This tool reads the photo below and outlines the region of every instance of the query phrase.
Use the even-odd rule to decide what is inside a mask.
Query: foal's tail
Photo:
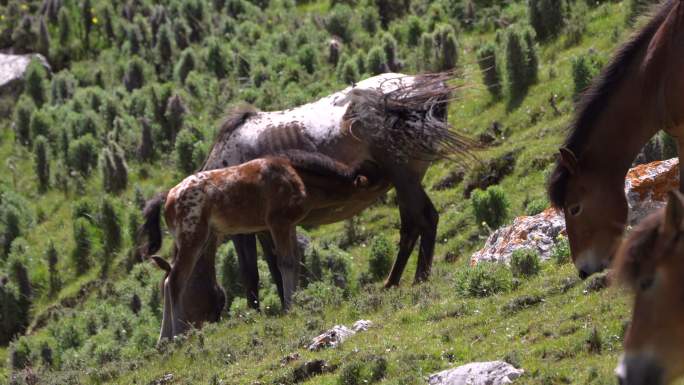
[[[142,254],[145,256],[150,256],[159,250],[162,244],[161,218],[161,210],[166,198],[168,194],[168,190],[158,194],[151,199],[147,201],[143,210],[143,216],[145,220],[144,224],[138,229],[138,238],[146,234],[148,243],[143,247]]]

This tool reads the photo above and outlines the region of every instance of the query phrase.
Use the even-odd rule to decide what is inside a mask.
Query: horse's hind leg
[[[295,228],[293,224],[280,222],[269,222],[270,231],[274,241],[277,257],[277,265],[282,277],[283,291],[283,310],[290,310],[292,297],[297,288],[299,273],[300,256],[297,244]]]
[[[249,307],[259,311],[259,277],[257,261],[256,238],[254,234],[240,234],[232,237],[238,258],[239,269],[247,301]]]
[[[277,288],[278,294],[282,304],[284,304],[283,283],[282,276],[277,264],[277,259],[274,241],[269,232],[263,232],[258,234],[258,238],[261,244],[265,259],[268,265],[272,279]]]
[[[417,267],[415,275],[415,283],[426,280],[430,274],[433,259],[437,228],[439,216],[432,203],[422,187],[419,178],[412,178],[396,178],[394,184],[396,189],[401,219],[401,230],[400,247],[397,258],[385,285],[387,287],[398,285],[405,266],[419,235],[421,239]]]

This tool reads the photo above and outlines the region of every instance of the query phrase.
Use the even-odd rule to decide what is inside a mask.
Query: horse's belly
[[[351,218],[359,213],[373,204],[385,193],[389,190],[389,187],[385,188],[363,194],[360,194],[347,201],[342,201],[335,203],[330,203],[321,207],[314,207],[299,224],[311,226],[329,224],[334,223]]]

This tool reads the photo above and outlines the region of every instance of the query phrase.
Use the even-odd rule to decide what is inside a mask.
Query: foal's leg
[[[242,283],[244,288],[247,301],[249,307],[259,311],[259,276],[257,262],[256,237],[254,234],[240,234],[232,237],[233,242],[236,250]]]
[[[177,257],[168,276],[166,285],[168,289],[172,316],[172,330],[173,336],[180,334],[186,331],[188,327],[187,322],[187,316],[183,304],[183,299],[188,281],[193,271],[202,249],[208,237],[208,224],[198,224],[196,231],[191,234],[179,232],[179,240],[177,240]]]
[[[266,232],[258,233],[258,238],[260,242],[264,256],[269,268],[272,279],[277,288],[278,294],[282,304],[284,305],[283,282],[281,273],[277,265],[277,259],[274,241],[270,233]]]
[[[277,257],[277,264],[282,277],[283,289],[283,309],[287,311],[291,306],[291,300],[293,295],[297,288],[299,273],[300,256],[297,245],[295,228],[293,224],[281,222],[272,222],[269,224],[271,235],[273,238],[275,245]]]
[[[385,284],[386,287],[395,286],[399,284],[405,266],[419,236],[421,237],[420,247],[414,283],[424,281],[429,277],[434,254],[434,249],[439,215],[420,183],[420,178],[409,174],[398,177],[392,178],[397,194],[401,220],[401,231],[400,246],[396,261]]]

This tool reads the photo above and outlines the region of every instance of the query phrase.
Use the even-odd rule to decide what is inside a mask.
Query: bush
[[[374,238],[371,244],[368,269],[369,273],[373,280],[378,281],[384,279],[390,271],[392,263],[392,259],[394,254],[394,250],[387,238],[381,234]]]
[[[185,115],[189,112],[182,98],[177,94],[175,94],[169,98],[167,103],[164,115],[167,123],[167,138],[172,146],[175,144],[176,136],[182,128],[183,126]]]
[[[314,73],[316,68],[317,62],[317,53],[313,46],[307,44],[299,49],[297,56],[299,64],[310,74]]]
[[[156,48],[159,64],[166,67],[171,60],[173,56],[173,44],[172,40],[171,33],[168,23],[164,23],[159,29],[157,33],[157,40]]]
[[[500,186],[489,186],[485,192],[477,188],[473,193],[471,199],[473,206],[475,216],[478,223],[486,223],[491,229],[495,229],[504,224],[508,217],[509,204],[504,191]]]
[[[370,49],[367,56],[366,64],[369,72],[373,75],[378,75],[387,72],[387,65],[386,67],[387,59],[385,53],[382,47],[377,46]]]
[[[177,168],[186,174],[190,174],[194,172],[196,168],[196,166],[193,160],[193,155],[194,145],[196,138],[190,130],[185,129],[180,131],[175,144],[176,158],[176,164]]]
[[[240,295],[242,295],[243,290],[240,282],[241,276],[240,278],[239,268],[234,249],[231,247],[224,252],[220,252],[220,255],[224,255],[220,263],[220,270],[221,276],[220,280],[226,296],[226,309],[231,309],[232,302]]]
[[[111,142],[109,146],[102,150],[101,160],[102,178],[104,191],[110,193],[118,193],[123,191],[127,188],[128,176],[128,167],[125,160],[124,152],[115,142]]]
[[[5,211],[3,219],[4,227],[0,240],[2,241],[2,256],[7,256],[10,252],[13,241],[22,235],[20,217],[20,212],[13,208],[9,208]]]
[[[265,314],[269,316],[276,316],[281,314],[282,310],[281,306],[281,302],[278,296],[273,293],[269,293],[262,301],[262,308]]]
[[[32,141],[31,140],[32,136],[30,131],[32,112],[34,110],[35,106],[31,99],[22,96],[17,103],[14,114],[14,121],[15,139],[21,144],[25,146],[31,146]]]
[[[106,271],[111,255],[122,247],[122,228],[121,221],[112,201],[109,197],[104,197],[100,205],[99,226],[103,235],[103,248],[105,259],[102,269]]]
[[[596,56],[595,54],[590,54],[586,55],[581,55],[572,59],[572,73],[574,85],[574,96],[577,100],[581,95],[590,85],[594,77],[600,70],[602,64]]]
[[[528,0],[528,9],[529,23],[535,30],[537,38],[541,41],[549,39],[558,35],[562,29],[564,24],[564,17],[563,13],[564,7],[555,0]]]
[[[141,59],[136,56],[129,61],[124,77],[123,82],[127,90],[130,92],[143,86],[145,82],[144,65]]]
[[[531,201],[526,205],[525,210],[525,214],[529,216],[533,216],[538,214],[544,211],[549,206],[548,201],[544,198],[539,198]]]
[[[342,65],[339,78],[343,83],[348,84],[353,84],[358,80],[360,76],[358,67],[356,61],[352,58],[350,58]]]
[[[454,69],[458,61],[458,46],[454,29],[449,25],[443,25],[436,29],[433,35],[435,54],[435,71],[444,71]]]
[[[387,361],[384,357],[378,356],[364,356],[359,359],[348,363],[343,367],[338,378],[338,385],[359,385],[376,383],[384,378],[387,370]]]
[[[61,288],[61,280],[57,266],[59,259],[57,250],[52,241],[49,244],[45,254],[45,258],[47,262],[48,266],[49,280],[48,291],[48,296],[53,297],[58,293]]]
[[[74,223],[74,239],[75,247],[71,255],[72,263],[77,275],[81,275],[89,269],[91,264],[90,259],[90,255],[92,247],[92,243],[90,233],[89,224],[87,220],[83,218],[78,218]]]
[[[388,33],[384,33],[382,37],[381,44],[385,53],[387,68],[388,66],[389,70],[394,72],[399,70],[401,65],[398,58],[398,53],[397,42],[392,35]]]
[[[513,276],[517,278],[527,278],[538,274],[541,268],[539,255],[535,250],[527,248],[522,248],[514,251],[511,257],[510,265]]]
[[[35,169],[36,174],[38,179],[39,189],[40,192],[44,192],[48,190],[50,186],[50,165],[47,141],[43,136],[37,136],[34,147]]]
[[[71,168],[79,172],[85,177],[89,176],[92,170],[97,165],[97,152],[98,142],[91,134],[87,134],[70,142],[68,148],[68,163]]]
[[[513,287],[513,277],[510,270],[504,264],[485,262],[479,262],[476,266],[471,268],[467,267],[458,272],[456,279],[456,289],[461,295],[473,297],[485,297],[500,293],[510,291]]]
[[[553,247],[551,251],[551,258],[556,264],[561,265],[570,262],[571,253],[568,238],[559,234],[556,239]]]
[[[17,334],[21,334],[27,325],[28,320],[22,319],[22,310],[20,304],[20,295],[18,290],[15,285],[8,283],[4,284],[0,284],[0,312],[3,316],[3,322],[0,322],[0,345],[7,345]]]
[[[329,12],[324,21],[326,30],[332,35],[340,37],[343,41],[347,43],[351,42],[353,31],[349,22],[354,19],[354,14],[351,8],[346,4],[336,4]]]
[[[33,58],[27,69],[25,76],[25,93],[29,95],[38,108],[42,107],[47,100],[46,81],[47,74],[45,69],[39,60]]]
[[[226,77],[228,70],[227,65],[228,61],[225,53],[221,46],[217,40],[212,40],[209,46],[209,49],[207,55],[207,67],[218,79],[222,79]]]
[[[528,80],[528,76],[527,61],[523,44],[518,33],[512,31],[508,33],[506,41],[506,59],[507,81],[511,100],[520,99],[527,91],[529,85]]]
[[[177,80],[182,84],[184,84],[187,77],[190,72],[196,68],[196,60],[192,49],[188,48],[183,52],[175,70]]]
[[[322,313],[327,305],[336,307],[342,304],[344,294],[342,289],[330,284],[323,282],[315,282],[310,284],[305,288],[296,292],[295,293],[292,300],[294,305],[307,313]]]
[[[491,95],[496,99],[501,98],[501,82],[498,65],[497,66],[496,47],[492,44],[488,44],[481,46],[477,52],[478,63],[483,77],[483,81]]]

